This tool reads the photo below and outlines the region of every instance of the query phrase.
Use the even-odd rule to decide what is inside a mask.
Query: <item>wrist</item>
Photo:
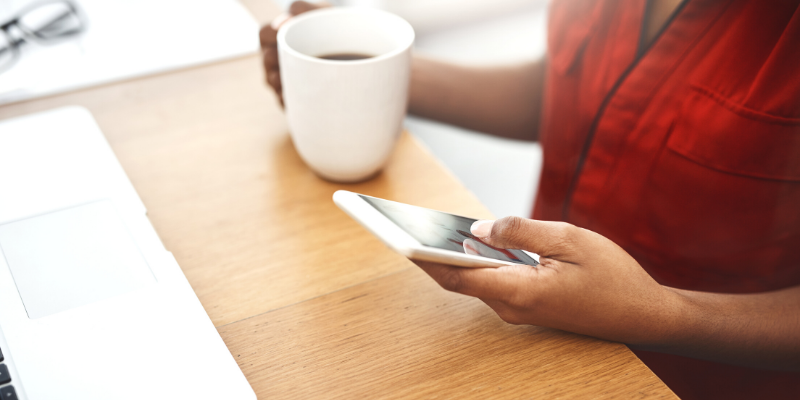
[[[669,352],[696,335],[699,325],[696,321],[702,321],[704,310],[698,305],[691,292],[660,285],[660,294],[656,298],[656,306],[653,310],[642,322],[639,337],[628,344],[637,349],[662,352]]]

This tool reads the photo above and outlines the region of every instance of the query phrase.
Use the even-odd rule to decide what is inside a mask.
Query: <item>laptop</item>
[[[145,208],[90,113],[81,107],[66,107],[0,122],[0,353],[0,400],[104,399],[256,399],[253,391],[201,305],[171,253],[165,249],[147,217]]]

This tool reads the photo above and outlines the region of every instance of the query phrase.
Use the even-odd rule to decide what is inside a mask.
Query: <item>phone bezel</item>
[[[424,246],[405,231],[364,200],[356,193],[343,190],[334,192],[333,200],[336,205],[352,218],[358,222],[392,250],[408,258],[413,260],[434,262],[462,267],[481,268],[525,265],[447,250]]]

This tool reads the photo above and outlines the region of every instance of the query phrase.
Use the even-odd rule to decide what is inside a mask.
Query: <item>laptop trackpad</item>
[[[0,245],[28,315],[32,319],[43,317],[128,292],[155,282],[155,278],[111,202],[104,200],[0,225]]]

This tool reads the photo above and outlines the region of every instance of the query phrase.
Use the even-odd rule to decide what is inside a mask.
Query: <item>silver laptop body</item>
[[[67,399],[255,399],[254,393],[199,302],[174,258],[164,247],[147,218],[145,208],[90,113],[81,107],[67,107],[0,122],[0,315],[0,383],[0,398],[36,400]]]

